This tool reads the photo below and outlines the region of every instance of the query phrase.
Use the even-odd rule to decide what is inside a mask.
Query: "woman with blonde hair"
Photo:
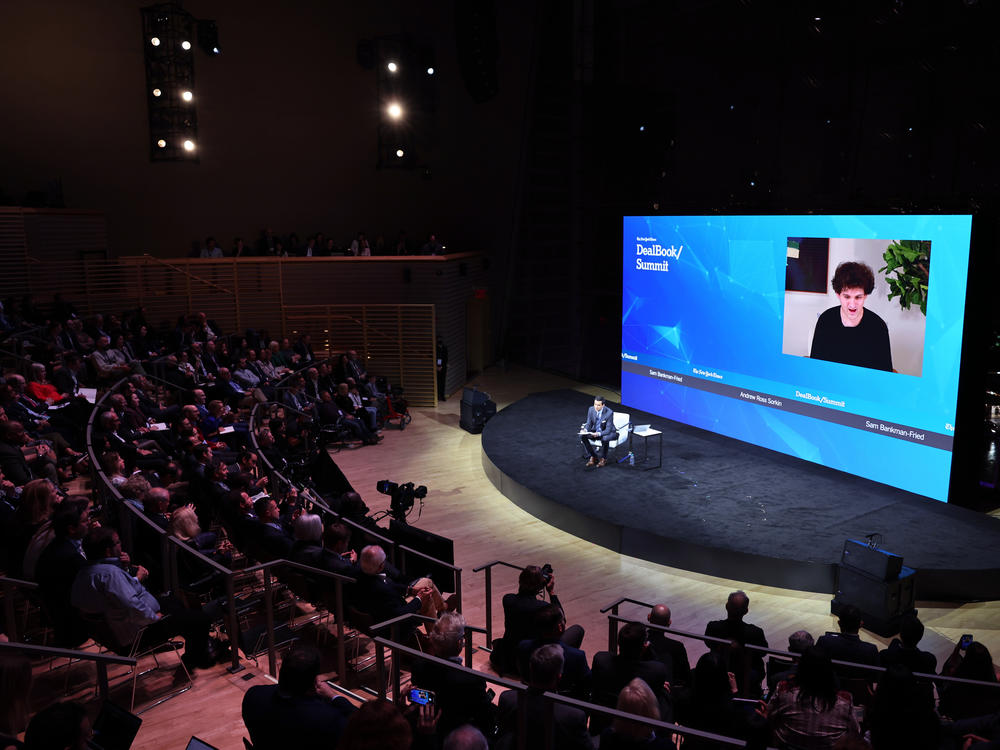
[[[601,734],[600,746],[602,750],[631,750],[641,748],[645,750],[665,750],[674,746],[668,733],[658,734],[653,727],[633,720],[615,718],[611,726]],[[651,719],[660,720],[660,708],[656,697],[645,681],[637,677],[627,684],[619,693],[616,708],[619,711]]]

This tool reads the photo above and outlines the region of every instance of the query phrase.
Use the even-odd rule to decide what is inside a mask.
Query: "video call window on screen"
[[[799,216],[682,216],[624,217],[623,230],[622,394],[626,405],[933,498],[947,500],[954,432],[972,217],[965,215],[803,215]]]
[[[918,293],[926,297],[929,292],[930,242],[832,238],[788,237],[787,242],[782,353],[917,376],[921,375],[924,351],[926,315],[917,304],[902,306],[900,297],[889,284],[887,274],[896,278],[898,284],[922,287]],[[921,252],[908,278],[899,279],[900,273],[888,269],[885,254],[892,245],[898,246],[900,252]]]

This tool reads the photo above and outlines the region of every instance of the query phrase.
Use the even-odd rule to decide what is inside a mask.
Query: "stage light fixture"
[[[150,40],[150,44],[151,42],[152,46],[156,47],[160,46],[161,42],[159,38],[154,36]]]
[[[387,65],[387,70],[392,73],[396,73],[398,70],[398,66],[396,62],[390,61]]]
[[[398,158],[402,158],[405,154],[404,150],[402,148],[398,148],[395,153]]]
[[[213,46],[212,49],[212,53],[217,55],[220,54],[220,50],[219,47],[215,46]]]
[[[162,149],[166,147],[167,143],[164,139],[159,139],[157,142],[157,146]]]
[[[402,106],[397,102],[393,102],[388,105],[387,110],[388,115],[393,119],[397,120],[401,118],[403,114]]]
[[[183,50],[187,51],[191,49],[191,45],[190,41],[185,40],[181,42],[181,46]]]
[[[163,94],[160,88],[154,88],[152,91],[152,95],[155,97],[159,97]]]
[[[426,70],[427,75],[434,75],[435,71],[436,70],[432,67],[428,67]]]
[[[186,151],[192,151],[195,149],[195,145],[193,141],[188,139],[183,142],[183,146]]]
[[[182,99],[186,102],[189,102],[193,100],[193,93],[189,90],[184,90],[181,95]]]

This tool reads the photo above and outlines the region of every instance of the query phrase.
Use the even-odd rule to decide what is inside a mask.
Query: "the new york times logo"
[[[673,245],[666,247],[658,243],[652,238],[637,238],[636,249],[637,247],[636,270],[669,272],[669,259],[679,260],[684,245],[677,247]],[[653,261],[643,260],[642,256],[663,258],[663,260]]]

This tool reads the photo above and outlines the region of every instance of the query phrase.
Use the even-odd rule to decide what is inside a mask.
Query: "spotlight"
[[[162,93],[161,89],[155,87],[152,91],[152,95],[155,97],[160,97]]]
[[[398,70],[398,66],[396,62],[390,61],[387,65],[387,70],[392,73],[396,73]]]
[[[185,40],[181,42],[181,45],[182,49],[186,51],[190,50],[192,45],[189,41]]]
[[[165,140],[160,138],[157,142],[157,146],[162,149],[163,148],[165,148],[167,144]]]
[[[388,105],[387,110],[388,115],[393,119],[397,120],[402,117],[403,111],[401,106],[398,102],[393,102]]]
[[[183,146],[186,151],[192,151],[195,149],[195,145],[192,140],[188,139],[183,142]]]
[[[161,42],[159,38],[154,36],[150,40],[150,44],[151,42],[152,46],[156,47],[160,46]]]
[[[212,49],[212,53],[217,55],[220,54],[220,50],[219,47],[215,46],[213,46]]]
[[[435,71],[436,70],[432,67],[428,67],[426,70],[427,75],[434,75]]]
[[[182,91],[181,97],[184,101],[188,102],[192,101],[193,97],[193,93],[189,90]]]
[[[400,149],[397,149],[395,153],[398,158],[402,158],[403,157],[405,153],[403,149],[399,148]]]

